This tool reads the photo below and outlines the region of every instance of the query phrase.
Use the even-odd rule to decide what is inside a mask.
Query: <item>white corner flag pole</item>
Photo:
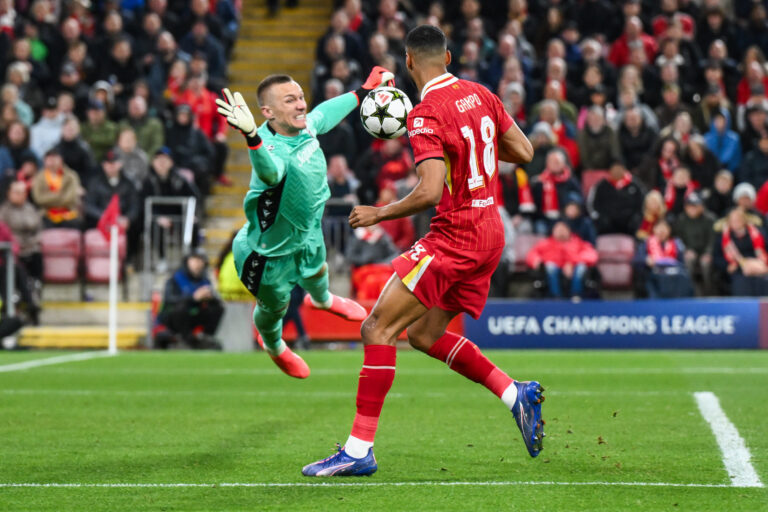
[[[117,311],[118,289],[118,228],[116,224],[113,224],[110,229],[110,249],[109,272],[109,301],[108,324],[108,341],[109,339],[108,350],[109,354],[117,354]]]

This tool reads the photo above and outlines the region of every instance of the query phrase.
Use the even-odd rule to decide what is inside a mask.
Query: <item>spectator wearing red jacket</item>
[[[537,243],[530,251],[526,257],[526,264],[533,269],[543,268],[546,274],[549,287],[550,296],[558,298],[565,297],[561,281],[570,281],[570,290],[569,297],[580,297],[583,292],[585,275],[588,267],[596,265],[598,258],[598,254],[594,247],[573,234],[567,224],[561,220],[554,224],[551,236]]]
[[[643,33],[642,21],[637,16],[632,16],[626,21],[624,33],[612,44],[608,58],[608,61],[618,68],[625,66],[629,63],[630,47],[640,44],[642,45],[647,57],[647,62],[653,62],[657,49],[656,41],[649,35]]]

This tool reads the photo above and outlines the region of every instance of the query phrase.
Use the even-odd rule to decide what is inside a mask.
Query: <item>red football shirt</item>
[[[494,197],[498,186],[498,138],[514,124],[499,98],[482,85],[460,79],[448,73],[429,81],[421,92],[421,103],[412,109],[407,120],[409,137],[413,149],[416,165],[429,158],[439,158],[445,160],[447,172],[443,194],[431,223],[428,238],[437,238],[458,249],[476,251],[492,250],[504,246],[504,230]]]

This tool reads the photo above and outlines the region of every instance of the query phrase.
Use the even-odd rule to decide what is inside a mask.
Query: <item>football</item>
[[[406,122],[407,116],[412,108],[411,102],[404,92],[394,87],[380,87],[369,92],[362,101],[360,111],[361,121],[366,131],[373,136],[380,139],[393,139],[402,136],[407,130]]]

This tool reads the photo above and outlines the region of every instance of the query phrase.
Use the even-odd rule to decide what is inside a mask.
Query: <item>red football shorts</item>
[[[486,303],[490,286],[490,279],[498,264],[502,254],[503,248],[484,251],[459,250],[434,240],[422,238],[414,244],[410,250],[391,261],[395,271],[403,283],[427,308],[438,307],[447,311],[466,312],[474,318],[478,319]]]

